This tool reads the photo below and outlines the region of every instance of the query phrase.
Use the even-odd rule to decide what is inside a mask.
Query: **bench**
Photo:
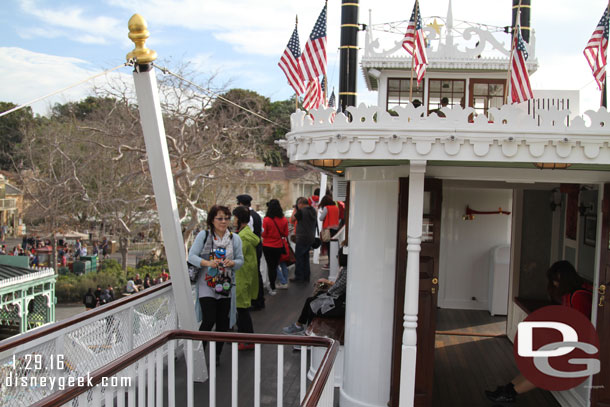
[[[305,331],[306,335],[332,338],[340,342],[340,348],[334,363],[334,387],[340,387],[342,383],[342,378],[344,351],[345,323],[345,318],[333,318],[315,317]],[[313,347],[311,353],[310,364],[310,368],[308,372],[308,379],[312,381],[321,362],[325,352],[325,348]]]

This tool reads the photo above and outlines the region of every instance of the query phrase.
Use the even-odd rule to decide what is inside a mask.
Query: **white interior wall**
[[[446,185],[443,189],[443,202],[441,228],[441,239],[439,273],[439,292],[438,303],[441,308],[468,309],[488,309],[490,258],[491,250],[496,246],[510,244],[511,228],[511,215],[475,215],[474,220],[462,220],[467,205],[473,210],[484,211],[494,211],[500,209],[512,211],[512,189],[494,189],[472,188]]]

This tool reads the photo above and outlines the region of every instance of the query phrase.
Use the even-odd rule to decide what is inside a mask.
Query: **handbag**
[[[295,254],[287,240],[283,237],[284,244],[284,248],[286,251],[286,253],[281,255],[279,259],[280,262],[284,262],[288,267],[296,262]]]
[[[318,249],[321,245],[321,239],[318,237],[314,237],[314,240],[311,246],[314,249]],[[318,224],[316,220],[316,232],[319,233]]]
[[[324,228],[326,229],[323,229],[320,235],[320,238],[322,242],[329,242],[331,239],[331,232],[329,228]]]

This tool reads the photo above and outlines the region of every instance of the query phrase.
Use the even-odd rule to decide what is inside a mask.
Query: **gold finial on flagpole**
[[[149,49],[145,47],[145,41],[149,38],[150,34],[147,28],[147,24],[143,17],[138,14],[134,14],[129,20],[128,24],[129,32],[128,37],[135,43],[135,48],[126,55],[127,60],[135,59],[138,64],[146,64],[156,60],[157,56],[156,51]]]

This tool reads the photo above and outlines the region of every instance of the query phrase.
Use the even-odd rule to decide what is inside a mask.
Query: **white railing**
[[[13,406],[27,406],[54,393],[58,388],[40,383],[51,378],[84,377],[119,358],[164,332],[177,329],[178,325],[171,284],[168,282],[137,294],[110,303],[106,305],[57,323],[47,325],[24,334],[0,342],[0,405]],[[14,381],[19,378],[29,385],[21,386]]]
[[[284,403],[284,345],[301,346],[300,383],[300,406],[334,406],[334,378],[333,365],[340,345],[334,339],[302,336],[267,335],[205,332],[174,330],[163,334],[105,367],[92,373],[90,383],[58,392],[33,405],[39,407],[47,407],[63,405],[124,406],[174,406],[179,405],[194,406],[195,395],[193,377],[193,341],[209,340],[209,354],[215,355],[216,341],[230,342],[232,353],[231,371],[232,375],[231,383],[218,383],[216,379],[216,368],[213,357],[209,369],[208,392],[209,406],[216,406],[219,391],[230,394],[231,406],[238,406],[238,369],[239,361],[238,342],[246,342],[255,343],[254,356],[254,384],[252,400],[255,407],[261,406],[261,344],[275,345],[277,349],[277,387],[276,404],[281,407]],[[327,347],[320,366],[308,388],[306,379],[307,365],[307,350],[308,346]],[[176,343],[180,340],[185,340],[186,374],[176,368]],[[167,368],[167,386],[164,385],[165,368]],[[198,405],[204,402],[198,397]],[[273,356],[265,354],[267,360]],[[265,383],[269,383],[268,375]],[[186,376],[186,383],[182,380]]]

